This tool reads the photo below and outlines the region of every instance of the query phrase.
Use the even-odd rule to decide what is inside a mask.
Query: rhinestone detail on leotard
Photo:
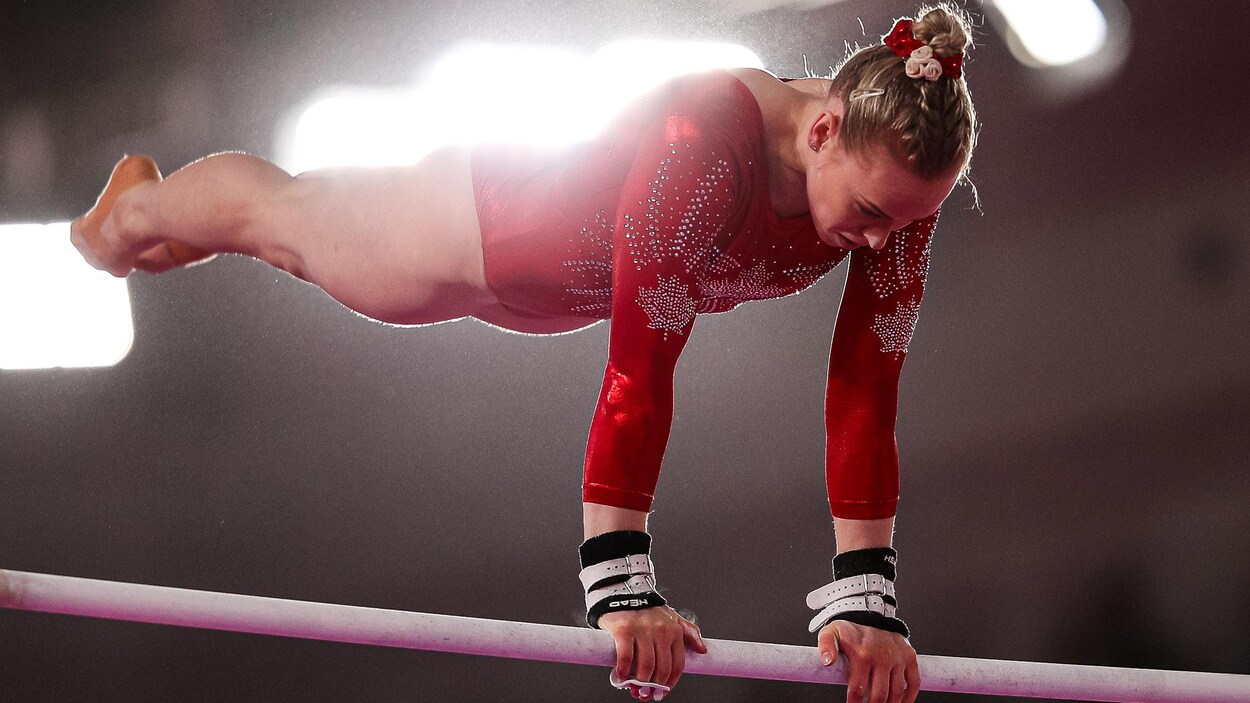
[[[654,288],[641,287],[639,291],[638,303],[645,311],[649,319],[649,327],[658,331],[683,333],[685,328],[696,316],[696,301],[689,294],[688,286],[682,282],[679,277],[659,277],[658,285]]]
[[[570,310],[578,314],[594,317],[607,317],[611,314],[613,237],[615,226],[607,220],[605,210],[601,208],[595,213],[594,221],[580,228],[580,239],[568,242],[569,253],[577,258],[563,260],[562,266],[567,276],[564,286],[566,297],[570,302]]]
[[[687,275],[702,270],[713,249],[713,244],[726,219],[736,206],[735,193],[728,180],[730,173],[729,163],[711,150],[708,154],[709,160],[700,163],[702,175],[697,177],[690,193],[670,193],[672,185],[667,172],[673,164],[688,168],[683,159],[689,158],[690,145],[668,142],[669,155],[657,165],[655,178],[649,182],[647,200],[637,203],[644,209],[644,223],[626,213],[622,218],[631,261],[639,272],[649,265],[680,264]],[[666,277],[658,274],[655,287],[640,286],[636,301],[648,317],[648,328],[681,334],[700,310],[699,300],[694,297],[689,285],[676,276]],[[686,203],[679,213],[669,200]],[[665,224],[671,232],[666,235]],[[669,224],[675,218],[676,226]]]
[[[877,257],[870,263],[868,270],[874,291],[880,299],[884,299],[915,282],[923,283],[926,279],[929,267],[931,248],[931,237],[920,250],[909,245],[910,238],[932,234],[932,223],[927,232],[908,232],[902,231],[894,233],[887,244],[889,251],[887,256]]]
[[[918,319],[920,303],[917,299],[900,302],[893,314],[875,314],[872,328],[881,340],[882,344],[881,351],[885,353],[906,353],[908,349]]]
[[[781,297],[791,292],[791,288],[771,283],[776,277],[765,262],[759,262],[747,269],[743,269],[740,263],[730,257],[722,257],[722,261],[728,262],[721,270],[737,270],[734,274],[726,277],[704,278],[700,280],[700,293],[703,298],[700,308],[700,312],[719,312],[734,307],[744,301]]]
[[[883,256],[873,257],[867,268],[873,291],[879,299],[885,300],[914,284],[919,284],[921,295],[927,278],[931,255],[931,238],[933,221],[919,228],[897,232],[892,235]],[[875,314],[872,328],[880,340],[882,353],[906,353],[918,320],[920,299],[918,295],[899,302],[893,313]],[[916,246],[912,243],[914,237],[926,237],[924,247]]]

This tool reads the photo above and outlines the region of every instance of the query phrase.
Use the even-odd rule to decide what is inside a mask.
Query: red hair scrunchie
[[[923,57],[912,54],[928,44],[916,39],[912,31],[914,21],[906,18],[897,21],[890,33],[882,37],[883,44],[891,49],[901,58],[905,60],[934,60],[941,66],[941,74],[957,80],[961,76],[963,59],[962,53],[947,57],[939,57],[935,54]],[[936,80],[936,76],[932,78],[922,73],[913,74],[910,70],[907,75],[915,78],[923,75],[930,80]]]

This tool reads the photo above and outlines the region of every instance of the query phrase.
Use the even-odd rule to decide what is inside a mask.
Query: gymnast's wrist
[[[650,556],[651,536],[644,531],[628,530],[616,530],[597,535],[586,540],[578,549],[582,569],[579,576],[583,586],[587,611],[587,625],[597,629],[599,618],[608,613],[630,610],[638,610],[665,605],[666,601],[656,590],[654,569]]]
[[[607,504],[583,501],[583,511],[584,539],[588,540],[594,537],[608,532],[624,530],[646,532],[649,513],[645,511],[630,509]]]
[[[876,547],[843,552],[833,558],[833,582],[808,594],[807,605],[817,612],[809,624],[809,631],[816,632],[835,620],[842,620],[899,634],[907,638],[910,633],[906,625],[897,615],[898,604],[894,584],[897,574],[897,552],[889,547]]]

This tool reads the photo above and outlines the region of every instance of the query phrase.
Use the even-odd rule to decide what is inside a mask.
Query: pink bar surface
[[[21,610],[299,638],[477,655],[612,667],[615,650],[610,635],[598,630],[311,602],[0,570],[0,607]],[[1020,697],[1143,703],[1250,703],[1250,676],[1212,673],[1117,668],[920,655],[922,690]],[[707,639],[708,654],[687,654],[686,673],[829,684],[845,684],[845,673],[840,663],[830,667],[820,665],[815,647]]]

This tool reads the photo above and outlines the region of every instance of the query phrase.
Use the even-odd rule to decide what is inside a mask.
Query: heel
[[[84,218],[85,224],[89,222],[99,224],[108,216],[119,196],[133,186],[148,182],[158,182],[163,179],[158,167],[151,158],[141,155],[129,155],[122,158],[115,166],[106,185],[93,207]]]

